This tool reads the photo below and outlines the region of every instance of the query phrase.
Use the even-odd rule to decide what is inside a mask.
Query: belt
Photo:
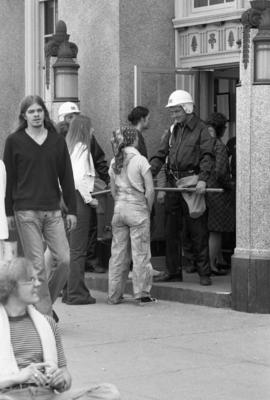
[[[191,176],[196,174],[196,171],[194,170],[174,170],[170,168],[168,170],[169,175],[173,177],[176,180],[189,176]]]
[[[2,393],[7,391],[20,389],[24,389],[30,387],[35,387],[39,386],[34,383],[32,383],[28,382],[30,383],[25,383],[17,384],[7,387],[0,389],[0,394],[2,391]]]

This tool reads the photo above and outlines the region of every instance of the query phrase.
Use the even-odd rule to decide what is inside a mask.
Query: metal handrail
[[[178,188],[170,187],[155,187],[154,190],[156,191],[175,192],[196,192],[196,188],[194,187],[182,187]],[[224,192],[224,189],[220,188],[207,188],[206,187],[205,192],[210,193],[220,193]],[[107,194],[111,192],[111,190],[109,189],[105,189],[107,190],[97,191],[90,194],[93,196],[97,196]]]

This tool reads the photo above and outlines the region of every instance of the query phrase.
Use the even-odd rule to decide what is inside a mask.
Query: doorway
[[[214,66],[200,71],[200,92],[199,96],[200,100],[200,116],[204,121],[213,112],[221,112],[226,116],[228,121],[227,125],[227,129],[222,140],[226,143],[232,137],[236,136],[236,88],[239,81],[239,65],[234,65],[232,66],[228,66],[218,67]]]

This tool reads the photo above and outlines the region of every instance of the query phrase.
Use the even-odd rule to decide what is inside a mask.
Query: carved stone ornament
[[[235,40],[233,31],[230,31],[228,37],[228,42],[230,47],[233,47]]]
[[[191,47],[193,52],[196,52],[198,45],[196,36],[193,36],[192,39],[191,43]]]
[[[216,42],[217,42],[216,38],[215,33],[211,33],[209,36],[208,44],[209,43],[211,47],[211,49],[213,49]]]
[[[65,21],[59,20],[56,25],[56,31],[50,40],[46,43],[45,48],[46,72],[46,85],[48,90],[50,82],[50,57],[58,57],[58,52],[60,47],[63,49],[61,45],[65,43],[65,48],[69,48],[70,51],[65,54],[65,58],[76,58],[78,53],[78,48],[76,44],[68,41],[70,36],[67,32],[67,27]]]
[[[258,5],[258,8],[251,8],[245,11],[242,15],[241,22],[243,25],[243,56],[242,61],[244,65],[245,70],[246,69],[249,61],[249,57],[250,35],[250,29],[258,28],[260,24],[261,20],[262,12],[263,10]],[[251,2],[252,7],[255,7],[257,2],[255,2],[257,1]]]

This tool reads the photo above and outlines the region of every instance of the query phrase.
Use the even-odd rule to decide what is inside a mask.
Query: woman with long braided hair
[[[155,301],[150,295],[152,283],[152,266],[150,260],[151,256],[150,245],[150,215],[154,199],[154,188],[150,165],[145,157],[141,155],[136,148],[138,141],[138,134],[136,129],[132,127],[124,127],[113,133],[112,144],[115,156],[112,161],[109,172],[111,179],[111,191],[115,202],[112,223],[112,229],[113,235],[111,252],[111,256],[109,264],[109,287],[108,304],[118,304],[122,300],[131,260],[133,261],[133,268],[132,277],[134,297],[138,304],[143,304]]]

